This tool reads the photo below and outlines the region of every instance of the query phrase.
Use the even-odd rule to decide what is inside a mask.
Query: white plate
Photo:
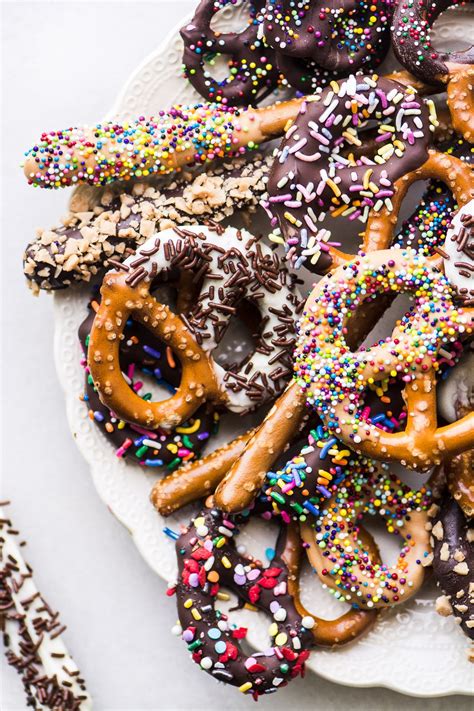
[[[388,612],[380,618],[373,630],[351,646],[339,650],[315,651],[308,662],[308,668],[334,682],[361,687],[382,686],[416,696],[433,696],[472,692],[472,667],[466,659],[467,642],[451,618],[442,618],[435,613],[433,603],[437,592],[429,582],[415,599]],[[116,457],[112,448],[87,416],[86,408],[79,398],[84,388],[77,329],[86,313],[87,289],[74,288],[55,294],[55,356],[57,372],[65,394],[68,421],[76,443],[89,464],[96,489],[107,507],[129,530],[141,555],[158,575],[169,582],[176,576],[176,563],[173,542],[161,532],[165,525],[177,530],[180,524],[189,520],[192,508],[166,519],[157,514],[149,502],[150,489],[157,476]],[[162,45],[141,64],[125,85],[109,117],[133,118],[139,114],[152,115],[159,109],[177,102],[191,102],[198,97],[180,76],[181,44],[177,28]],[[309,570],[303,576],[303,599],[315,614],[330,617],[341,614],[342,606],[323,590]],[[250,642],[261,649],[267,646],[268,619],[263,615],[241,610],[238,614],[240,623],[251,628]],[[450,14],[440,33],[442,39],[466,35],[466,17],[458,12]],[[261,551],[271,543],[261,527],[255,525],[242,535],[249,547]],[[389,557],[394,555],[394,543],[381,529],[376,532],[382,549]],[[214,443],[218,444],[236,434],[224,425]],[[231,10],[223,10],[220,29],[229,29]]]

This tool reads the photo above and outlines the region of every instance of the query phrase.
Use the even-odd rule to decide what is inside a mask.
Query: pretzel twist
[[[271,250],[243,230],[216,228],[218,234],[205,227],[194,227],[184,230],[167,230],[152,238],[133,256],[117,267],[120,272],[106,274],[102,288],[102,299],[90,336],[88,360],[93,380],[103,402],[124,419],[151,428],[175,426],[195,412],[196,408],[207,401],[240,413],[253,409],[281,392],[291,372],[290,348],[294,345],[296,312],[301,306],[294,279]],[[182,364],[182,378],[175,394],[166,401],[145,403],[130,390],[122,374],[118,356],[118,348],[126,322],[132,314],[153,334],[168,344]],[[253,353],[223,369],[212,356],[238,309],[247,303],[254,304],[260,315]],[[193,303],[186,314],[176,315],[155,300],[150,291],[159,275],[176,272],[187,275],[193,296]]]
[[[330,430],[359,452],[376,459],[397,460],[412,468],[425,469],[472,446],[474,437],[474,415],[470,414],[455,423],[442,427],[437,426],[436,401],[436,378],[440,350],[473,333],[474,309],[455,309],[447,280],[432,268],[426,259],[409,250],[388,250],[374,253],[345,265],[320,282],[309,297],[301,324],[296,358],[297,380],[306,391],[309,403],[314,406]],[[388,340],[355,354],[349,351],[345,342],[344,332],[351,313],[363,302],[381,292],[389,293],[406,291],[416,294],[415,311],[404,317]],[[364,421],[360,408],[361,395],[369,383],[384,381],[396,376],[403,379],[407,413],[406,430],[395,433],[385,432],[372,423]],[[441,313],[441,317],[429,315]]]

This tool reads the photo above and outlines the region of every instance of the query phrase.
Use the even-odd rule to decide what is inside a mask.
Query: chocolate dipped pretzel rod
[[[99,191],[84,185],[73,194],[69,212],[63,220],[61,226],[38,230],[37,237],[27,245],[24,256],[24,271],[28,284],[33,291],[61,289],[78,282],[88,282],[110,266],[109,260],[122,261],[156,232],[175,226],[201,224],[207,220],[220,222],[241,210],[246,214],[255,211],[265,191],[272,158],[258,153],[249,156],[236,158],[207,167],[206,171],[191,172],[185,171],[161,181],[142,181],[126,187],[114,185]]]
[[[17,540],[18,532],[13,529],[5,503],[1,503],[0,510],[2,516],[0,520],[0,616],[7,661],[20,675],[24,688],[28,705],[36,709],[50,709],[54,711],[86,711],[93,706],[77,665],[67,651],[62,635],[66,629],[36,588],[32,575],[32,569],[24,560]]]
[[[174,106],[168,112],[162,111],[156,119],[141,117],[133,122],[122,124],[111,122],[90,127],[78,127],[42,134],[38,143],[25,153],[24,172],[30,184],[41,187],[56,188],[85,183],[96,186],[109,184],[118,180],[126,180],[170,173],[192,164],[203,165],[219,158],[235,156],[254,149],[262,143],[282,135],[289,125],[315,97],[311,96],[275,104],[268,108],[254,109],[225,108],[218,104],[198,104],[188,107]],[[353,77],[339,84],[332,82],[338,93],[355,82]],[[391,81],[384,79],[404,93],[412,90],[397,82],[393,85]],[[378,77],[367,79],[377,87]],[[432,112],[431,127],[438,122]]]

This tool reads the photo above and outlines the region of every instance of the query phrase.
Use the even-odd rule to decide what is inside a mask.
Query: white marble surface
[[[27,186],[18,167],[23,150],[38,138],[41,130],[96,120],[109,108],[125,77],[193,5],[189,0],[168,2],[0,1],[2,25],[2,248],[2,414],[3,418],[2,497],[12,498],[11,515],[29,543],[26,555],[35,568],[38,585],[51,605],[59,609],[68,628],[65,638],[84,674],[98,710],[207,710],[252,708],[252,701],[212,681],[187,659],[182,643],[169,633],[175,618],[174,608],[164,596],[165,585],[146,567],[128,536],[97,498],[86,467],[72,440],[66,424],[61,391],[56,378],[52,355],[52,301],[45,296],[35,300],[24,286],[21,269],[21,252],[37,226],[52,226],[65,208],[66,194],[37,191]],[[261,703],[276,709],[387,709],[470,709],[469,700],[462,697],[428,700],[410,699],[384,689],[346,689],[311,675]],[[5,711],[27,709],[17,677],[1,657],[0,707]],[[388,657],[379,663],[391,664]]]

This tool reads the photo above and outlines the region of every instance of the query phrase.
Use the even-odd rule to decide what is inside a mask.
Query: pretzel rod
[[[93,706],[77,665],[69,654],[62,638],[62,632],[66,629],[36,588],[32,575],[32,569],[24,560],[15,538],[19,532],[14,531],[4,502],[0,507],[1,518],[0,523],[0,619],[8,664],[16,669],[22,680],[29,706],[38,709],[50,709],[54,711],[86,711]]]
[[[29,287],[35,292],[39,289],[50,290],[61,289],[78,282],[87,282],[111,265],[109,260],[121,261],[156,232],[178,225],[201,224],[209,219],[220,222],[241,210],[245,216],[254,212],[265,192],[267,179],[272,160],[271,156],[254,153],[247,161],[245,156],[207,166],[207,170],[187,171],[159,180],[140,181],[126,186],[119,184],[101,190],[84,185],[74,191],[69,207],[70,211],[61,221],[62,225],[37,230],[37,235],[26,247],[24,257],[24,272]]]
[[[27,151],[23,166],[25,176],[31,185],[48,188],[57,188],[83,183],[94,185],[105,185],[120,180],[167,174],[193,164],[206,164],[217,158],[244,153],[246,149],[254,150],[262,143],[282,135],[288,124],[296,118],[305,102],[312,100],[311,95],[278,103],[261,109],[224,107],[219,104],[202,103],[187,107],[176,105],[168,111],[161,111],[157,118],[140,117],[135,121],[122,124],[114,122],[73,128],[42,134],[37,144]],[[406,86],[413,80],[407,73],[397,73],[397,80]]]
[[[248,442],[243,453],[233,464],[215,491],[214,499],[218,508],[226,512],[243,510],[250,504],[262,486],[267,472],[298,430],[303,418],[305,410],[305,396],[293,380],[287,387],[285,391],[275,403],[260,427]]]
[[[303,99],[294,99],[261,109],[236,109],[215,104],[198,104],[189,107],[175,106],[166,112],[162,111],[156,119],[141,117],[133,122],[122,124],[110,122],[89,127],[79,127],[51,133],[43,133],[38,143],[26,153],[24,172],[30,184],[50,188],[69,186],[81,182],[103,186],[118,180],[146,177],[153,174],[163,175],[193,164],[204,164],[227,155],[242,154],[246,148],[253,150],[261,143],[281,135],[287,123],[297,115]]]
[[[214,492],[217,486],[231,466],[242,454],[246,446],[256,430],[249,431],[225,445],[215,450],[202,459],[186,464],[169,476],[156,482],[150,494],[150,500],[161,515],[167,516],[189,503],[205,497]]]

